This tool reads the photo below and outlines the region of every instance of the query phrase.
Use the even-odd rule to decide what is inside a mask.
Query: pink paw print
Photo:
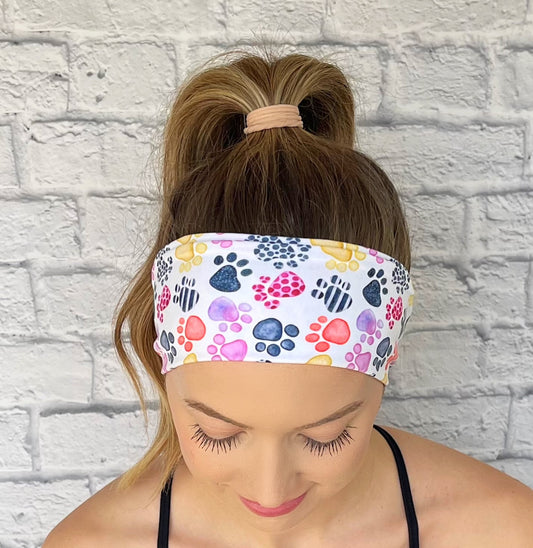
[[[207,348],[208,353],[212,355],[211,361],[221,361],[224,357],[229,361],[243,361],[247,353],[247,345],[245,340],[239,340],[241,339],[226,343],[226,338],[220,332],[213,337],[213,342],[216,344],[209,345]]]
[[[373,256],[378,264],[382,264],[384,261],[384,259],[383,258],[378,256],[378,252],[376,250],[370,249],[369,250],[369,254]]]
[[[403,304],[402,299],[403,298],[399,297],[395,300],[392,296],[390,299],[390,303],[386,305],[387,312],[386,315],[386,319],[389,320],[389,328],[392,329],[396,320],[397,321],[401,319],[403,311]]]
[[[165,285],[160,296],[158,297],[157,302],[157,306],[156,308],[158,320],[161,322],[163,321],[163,311],[168,305],[170,301],[171,294],[169,289],[167,285]]]
[[[316,342],[315,349],[318,352],[326,352],[330,347],[330,343],[342,345],[348,341],[351,335],[350,327],[345,320],[338,318],[334,319],[324,326],[324,324],[328,321],[326,316],[320,316],[316,319],[321,323],[313,323],[310,325],[310,329],[316,332],[322,329],[322,338],[326,340],[318,342],[321,336],[317,333],[311,333],[305,336],[305,340],[309,342]]]
[[[353,346],[353,353],[351,352],[346,353],[345,359],[349,362],[347,368],[352,370],[355,369],[361,372],[367,372],[370,362],[372,355],[370,352],[366,352],[362,353],[362,346],[359,342]]]
[[[264,306],[272,310],[278,308],[280,302],[277,298],[287,298],[299,296],[305,290],[305,284],[301,278],[295,273],[291,271],[286,271],[279,274],[271,284],[265,291],[265,286],[272,279],[268,276],[259,276],[262,283],[253,285],[252,288],[256,293],[254,297],[256,301],[264,302]],[[270,301],[268,300],[268,296],[276,297]]]

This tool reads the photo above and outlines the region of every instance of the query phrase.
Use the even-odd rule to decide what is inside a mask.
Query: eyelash
[[[196,428],[196,433],[190,438],[197,442],[202,447],[205,445],[213,451],[217,446],[217,454],[219,448],[223,448],[226,453],[231,447],[232,442],[235,446],[240,433],[226,438],[219,439],[208,436],[201,428],[198,424],[190,425]],[[325,450],[329,450],[331,456],[332,450],[336,452],[347,442],[351,443],[347,440],[354,440],[346,429],[336,438],[329,442],[320,442],[306,436],[306,442],[304,447],[310,446],[311,453],[318,453],[318,456],[322,456]],[[347,426],[347,428],[356,428],[351,426]]]

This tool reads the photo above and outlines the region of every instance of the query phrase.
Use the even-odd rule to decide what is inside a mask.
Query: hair
[[[162,457],[162,473],[153,495],[160,491],[183,457],[167,398],[160,357],[152,347],[156,337],[151,269],[158,250],[183,235],[208,232],[251,233],[325,239],[355,243],[381,251],[397,259],[410,270],[411,256],[408,228],[397,191],[384,170],[356,146],[354,97],[346,76],[334,62],[298,53],[281,56],[265,50],[263,56],[236,50],[221,55],[239,54],[236,59],[192,73],[178,90],[162,133],[158,188],[160,204],[157,234],[146,259],[122,294],[113,317],[115,349],[139,397],[146,426],[147,416],[143,386],[122,341],[122,326],[127,320],[133,349],[159,396],[159,421],[155,437],[141,459],[118,479],[117,488],[124,489],[134,484],[158,457]],[[257,108],[280,103],[298,105],[304,128],[284,127],[244,134],[247,114]],[[219,54],[207,62],[218,60]]]

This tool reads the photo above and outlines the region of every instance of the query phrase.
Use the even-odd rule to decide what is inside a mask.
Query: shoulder
[[[530,546],[533,535],[533,490],[521,482],[485,463],[444,445],[411,433],[387,426],[386,430],[393,436],[402,451],[408,472],[417,513],[420,507],[419,525],[422,540],[427,539],[430,546],[456,545],[459,540],[465,545],[474,547],[479,546],[507,545],[516,548],[526,548]],[[443,540],[436,544],[435,537]]]
[[[45,539],[42,548],[65,548],[75,546],[79,548],[108,548],[124,545],[135,547],[147,546],[156,544],[159,515],[159,497],[151,497],[151,490],[158,479],[154,469],[134,485],[123,491],[116,489],[117,478],[109,483],[85,501],[55,526]]]

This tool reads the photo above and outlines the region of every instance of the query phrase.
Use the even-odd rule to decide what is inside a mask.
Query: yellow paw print
[[[182,237],[177,240],[181,245],[177,246],[175,250],[175,257],[181,261],[179,268],[179,272],[189,272],[194,264],[196,267],[202,263],[202,258],[199,254],[205,253],[207,249],[207,243],[194,243],[197,242],[193,238],[202,234],[195,234],[193,235],[187,235]]]
[[[326,267],[331,270],[336,269],[340,272],[345,272],[348,268],[353,271],[359,270],[359,262],[365,259],[367,254],[359,250],[359,246],[355,244],[340,242],[334,243],[328,240],[315,239],[311,239],[312,244],[320,246],[323,252],[334,257],[326,263]]]

